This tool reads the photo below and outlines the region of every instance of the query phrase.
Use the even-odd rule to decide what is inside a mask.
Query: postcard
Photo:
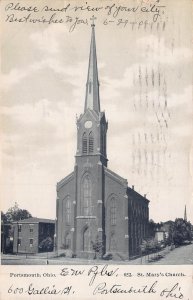
[[[192,198],[193,193],[192,166],[192,0],[93,0],[23,0],[19,1],[1,0],[1,11],[1,215],[1,299],[133,299],[181,299],[192,300],[193,228],[193,217]]]

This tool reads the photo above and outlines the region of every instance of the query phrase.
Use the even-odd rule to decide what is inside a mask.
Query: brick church
[[[148,227],[149,211],[148,206],[149,202],[146,198],[135,191],[134,187],[130,188],[126,179],[113,172],[107,167],[108,163],[107,154],[107,134],[108,124],[106,120],[105,113],[100,110],[99,84],[98,75],[94,24],[92,24],[91,40],[85,102],[84,111],[77,120],[77,149],[75,157],[75,162],[74,171],[57,183],[57,209],[56,242],[58,251],[61,249],[70,249],[74,255],[91,259],[94,257],[93,243],[100,242],[103,246],[103,254],[107,253],[111,253],[114,259],[127,259],[139,253],[139,246],[143,238],[147,236]]]

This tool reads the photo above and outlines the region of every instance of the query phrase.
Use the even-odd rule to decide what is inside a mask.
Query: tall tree
[[[163,223],[162,222],[158,223],[155,223],[151,218],[149,221],[148,227],[149,225],[149,235],[150,237],[154,237],[155,235],[156,230],[159,230],[163,225]]]
[[[12,223],[12,222],[21,220],[26,219],[32,217],[31,213],[28,210],[24,209],[20,209],[17,203],[15,201],[15,205],[12,207],[8,209],[8,211],[4,214],[2,211],[3,217],[4,224],[5,223]]]
[[[181,218],[177,218],[174,223],[173,226],[170,227],[169,236],[170,240],[176,245],[181,245],[186,241],[191,241],[192,237],[191,234],[191,223]]]
[[[1,223],[7,223],[7,218],[5,212],[4,214],[2,210],[1,213]]]

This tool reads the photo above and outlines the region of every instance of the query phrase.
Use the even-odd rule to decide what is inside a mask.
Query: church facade
[[[111,253],[114,259],[127,259],[139,253],[139,246],[143,238],[148,235],[149,201],[144,197],[128,186],[127,180],[108,169],[107,148],[107,134],[108,124],[106,120],[105,113],[100,110],[99,83],[98,76],[95,35],[94,23],[92,27],[90,51],[84,111],[77,120],[77,149],[75,157],[75,164],[73,172],[57,183],[57,199],[56,212],[57,216],[56,229],[56,239],[57,249],[70,249],[76,257],[94,258],[93,244],[100,243],[103,254],[107,253]]]

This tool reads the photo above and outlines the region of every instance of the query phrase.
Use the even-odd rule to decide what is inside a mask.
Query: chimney
[[[146,198],[146,194],[144,194],[144,198]]]
[[[132,189],[134,190],[134,185],[132,185]]]

